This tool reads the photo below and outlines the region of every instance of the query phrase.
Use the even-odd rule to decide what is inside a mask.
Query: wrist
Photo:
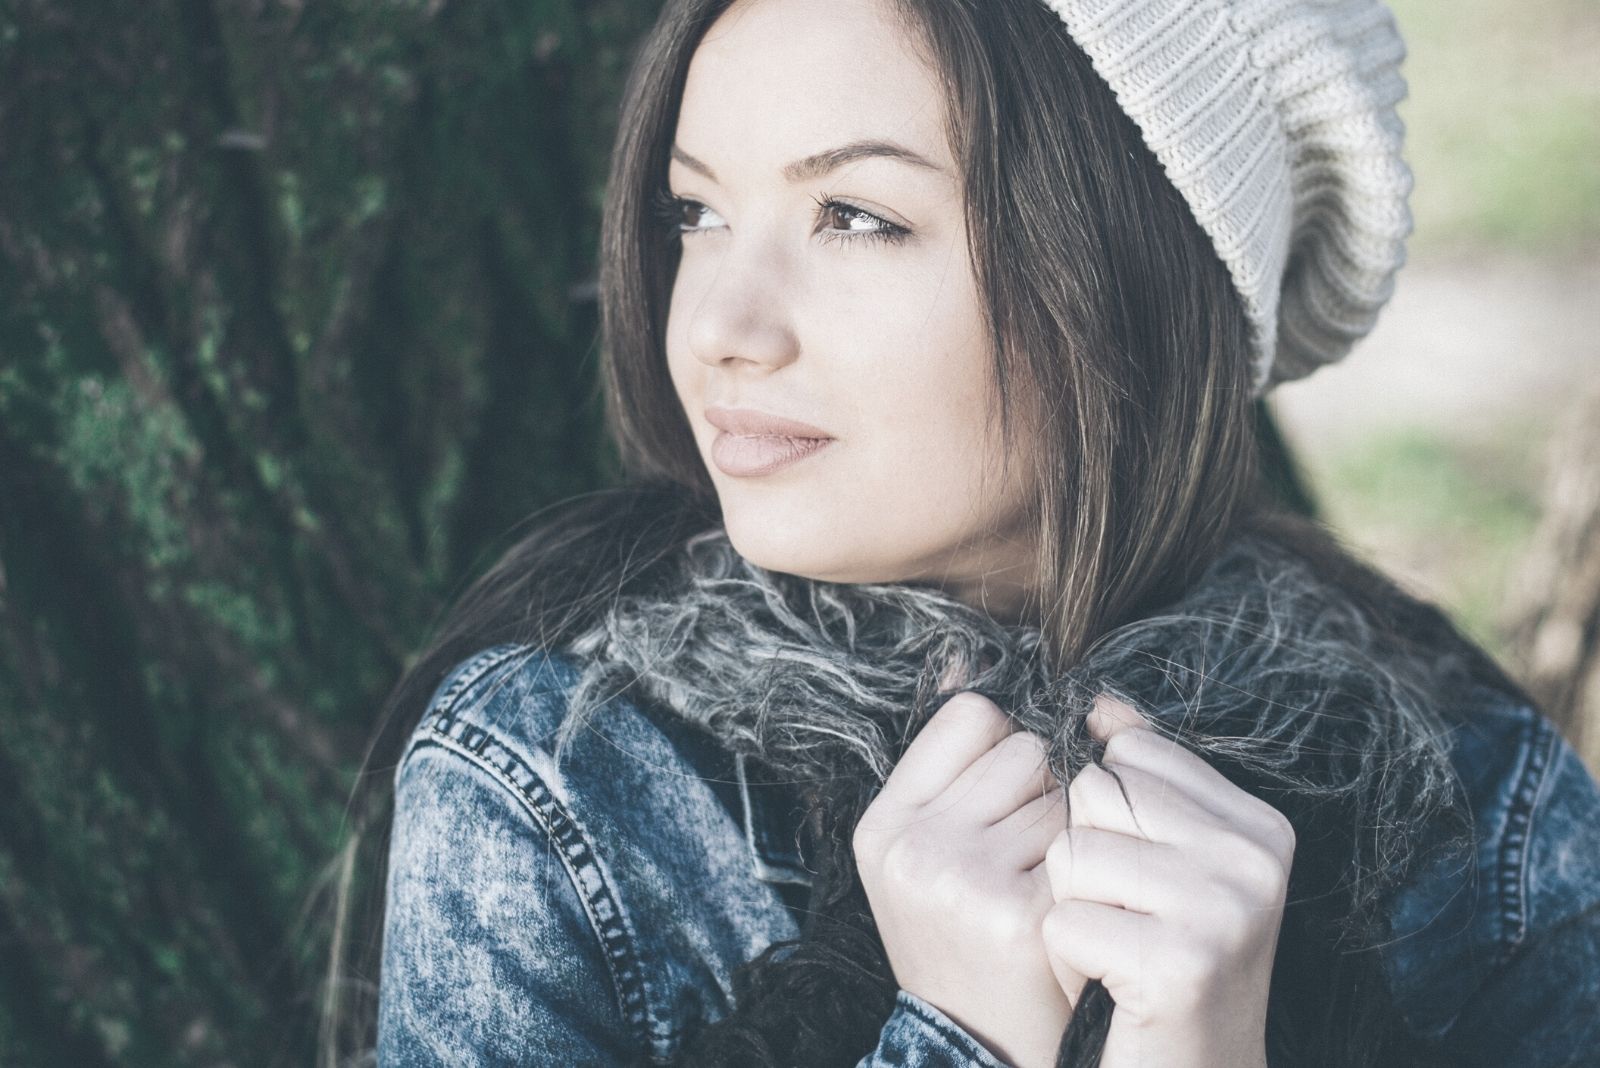
[[[1226,1030],[1215,1025],[1195,1027],[1120,1025],[1114,1012],[1100,1068],[1128,1068],[1148,1064],[1159,1064],[1166,1068],[1268,1068],[1264,1033],[1247,1037],[1225,1034]]]
[[[1062,1034],[1036,1028],[1034,1034],[1025,1033],[1014,1025],[1014,1021],[1005,1021],[1001,1026],[989,1026],[993,1021],[977,1019],[958,1011],[952,1011],[928,999],[902,988],[901,994],[916,1004],[932,1009],[973,1044],[979,1046],[1005,1068],[1054,1068]]]

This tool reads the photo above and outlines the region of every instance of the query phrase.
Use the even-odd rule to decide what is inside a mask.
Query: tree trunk
[[[1596,774],[1600,774],[1600,385],[1571,407],[1554,440],[1545,490],[1545,513],[1507,599],[1509,626],[1525,683]]]
[[[628,53],[655,11],[631,0],[416,0],[259,3],[255,0],[0,0],[0,719],[0,1061],[8,1066],[310,1064],[323,947],[319,925],[299,913],[340,838],[344,803],[378,704],[444,602],[527,512],[605,481],[594,378],[596,208]]]

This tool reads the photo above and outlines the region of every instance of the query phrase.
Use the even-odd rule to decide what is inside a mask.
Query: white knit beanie
[[[1060,17],[1142,135],[1226,263],[1250,318],[1255,344],[1254,385],[1257,394],[1341,358],[1373,326],[1379,309],[1391,296],[1413,222],[1406,200],[1414,181],[1402,153],[1404,127],[1394,108],[1408,91],[1398,69],[1406,51],[1389,10],[1379,0],[1044,0]]]

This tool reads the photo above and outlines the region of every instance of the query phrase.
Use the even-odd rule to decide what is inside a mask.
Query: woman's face
[[[743,557],[767,569],[840,583],[928,581],[1001,619],[1014,619],[1030,577],[1032,543],[1023,521],[1022,464],[1002,480],[998,431],[987,432],[984,418],[995,399],[991,350],[968,256],[961,182],[945,136],[944,91],[880,0],[740,0],[709,28],[689,67],[669,174],[669,216],[682,232],[682,256],[671,298],[666,344],[671,377],[720,500],[730,540]],[[796,441],[720,415],[717,409],[744,410],[804,422],[832,440]]]

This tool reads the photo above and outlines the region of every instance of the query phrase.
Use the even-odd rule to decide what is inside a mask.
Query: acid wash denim
[[[684,722],[618,698],[556,765],[547,748],[578,670],[559,654],[506,644],[484,650],[455,667],[438,687],[397,768],[380,989],[377,1059],[384,1068],[431,1066],[621,1065],[641,1058],[668,1061],[693,1021],[727,1015],[734,969],[774,941],[799,937],[797,918],[809,876],[798,849],[795,801]],[[1392,911],[1395,938],[1384,948],[1386,976],[1412,1030],[1464,1067],[1540,1068],[1600,1066],[1600,788],[1546,718],[1494,691],[1479,688],[1466,728],[1453,732],[1455,762],[1473,804],[1477,849],[1440,862],[1398,896]],[[1000,1066],[1004,1064],[939,1009],[902,989],[875,1048],[859,1066]]]

